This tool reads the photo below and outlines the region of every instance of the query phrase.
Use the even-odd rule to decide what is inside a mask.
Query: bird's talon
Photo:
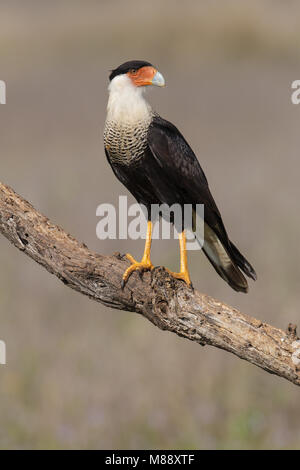
[[[173,277],[180,280],[183,280],[189,288],[193,289],[193,287],[190,279],[189,274],[187,271],[176,273],[177,272],[173,272],[168,269],[167,268],[167,272]]]
[[[132,263],[126,270],[123,275],[122,286],[126,286],[125,285],[128,280],[130,276],[134,271],[138,271],[139,276],[142,281],[143,277],[143,272],[146,271],[152,270],[154,267],[152,264],[150,259],[143,260],[143,258],[141,262],[136,261],[130,254],[126,254],[127,259]]]
[[[143,272],[140,268],[138,271],[138,272],[140,280],[143,280]]]

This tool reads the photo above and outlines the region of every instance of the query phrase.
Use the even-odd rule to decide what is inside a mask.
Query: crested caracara
[[[204,236],[203,251],[219,275],[236,291],[247,292],[248,284],[244,274],[256,281],[256,273],[249,263],[230,240],[225,229],[220,213],[210,191],[206,177],[193,151],[182,135],[174,125],[159,116],[151,107],[144,97],[145,88],[150,85],[164,86],[165,82],[163,77],[152,64],[144,61],[128,61],[110,73],[109,96],[104,134],[105,153],[115,175],[126,187],[140,204],[146,205],[148,212],[148,226],[144,254],[140,262],[136,261],[129,253],[127,257],[132,263],[123,276],[123,287],[131,274],[136,270],[142,271],[153,269],[150,254],[152,230],[151,213],[151,204],[181,204],[204,205]],[[185,231],[183,223],[179,234],[180,252],[180,272],[171,274],[191,285],[187,264]]]

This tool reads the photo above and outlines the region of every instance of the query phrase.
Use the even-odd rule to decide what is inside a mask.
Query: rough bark
[[[183,282],[174,279],[161,267],[156,268],[150,273],[144,273],[141,279],[136,272],[131,277],[124,290],[121,289],[122,274],[129,264],[128,260],[119,254],[105,256],[93,252],[35,210],[29,203],[19,196],[9,187],[0,183],[0,231],[10,242],[61,280],[68,286],[109,307],[135,312],[141,314],[161,329],[170,331],[202,345],[211,345],[229,352],[269,372],[284,378],[295,384],[300,386],[300,360],[298,356],[300,345],[297,341],[296,327],[290,324],[286,332],[253,318],[206,295],[187,288]]]

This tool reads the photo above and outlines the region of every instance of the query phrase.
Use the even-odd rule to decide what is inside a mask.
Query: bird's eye
[[[135,69],[133,69],[130,71],[131,75],[136,75],[137,74],[137,70]]]

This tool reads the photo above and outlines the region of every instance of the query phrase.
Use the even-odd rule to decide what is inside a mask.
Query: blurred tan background
[[[106,162],[103,150],[102,131],[105,118],[109,70],[130,59],[145,59],[156,65],[166,78],[168,88],[149,91],[149,99],[157,111],[179,127],[195,151],[205,171],[231,237],[257,270],[258,280],[247,295],[234,293],[217,275],[201,253],[192,253],[190,260],[192,278],[197,288],[250,314],[285,329],[290,321],[299,324],[300,238],[299,203],[300,106],[291,105],[291,82],[300,78],[300,6],[298,1],[136,1],[16,1],[0,2],[0,78],[7,82],[7,104],[0,106],[1,181],[10,185],[41,211],[94,250],[104,253],[129,251],[139,257],[143,248],[143,241],[99,241],[96,237],[96,206],[103,202],[117,202],[119,194],[128,193],[115,178]],[[300,448],[300,409],[299,390],[291,384],[270,375],[224,352],[197,345],[160,330],[136,315],[105,308],[70,290],[0,237],[0,338],[7,344],[7,366],[0,366],[0,448],[122,448],[221,449]],[[156,241],[153,250],[153,263],[176,269],[178,262],[178,244]]]

